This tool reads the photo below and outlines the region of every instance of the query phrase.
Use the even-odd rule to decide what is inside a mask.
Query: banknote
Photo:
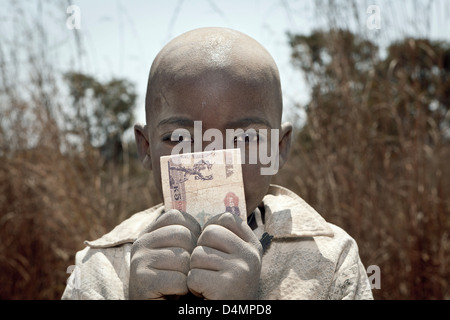
[[[194,153],[187,153],[160,157],[162,186],[165,206],[166,210],[175,209],[188,213],[195,217],[202,226],[211,217],[220,213],[229,212],[243,219],[247,217],[243,182],[240,149],[228,149]]]

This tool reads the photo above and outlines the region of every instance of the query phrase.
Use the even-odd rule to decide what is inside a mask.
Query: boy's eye
[[[187,142],[191,142],[193,141],[190,134],[188,130],[177,129],[171,133],[164,135],[162,140],[165,142],[172,143]]]
[[[171,141],[176,142],[191,141],[191,138],[187,136],[183,135],[172,135],[171,137]]]
[[[259,141],[259,137],[258,133],[254,132],[256,133],[245,133],[238,135],[234,137],[234,143],[243,142],[247,143],[245,144],[251,143],[255,143]]]

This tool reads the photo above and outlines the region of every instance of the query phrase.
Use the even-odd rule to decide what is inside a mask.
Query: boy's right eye
[[[176,135],[172,135],[171,137],[171,141],[176,142],[191,141],[191,140],[190,136],[183,135],[177,134]]]
[[[182,129],[177,129],[171,133],[164,135],[162,140],[165,142],[171,143],[188,142],[192,142],[191,136],[188,130]]]

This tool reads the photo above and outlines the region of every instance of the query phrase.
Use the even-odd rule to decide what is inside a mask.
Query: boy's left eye
[[[191,141],[191,139],[190,135],[174,134],[172,134],[171,137],[171,141],[176,142]]]

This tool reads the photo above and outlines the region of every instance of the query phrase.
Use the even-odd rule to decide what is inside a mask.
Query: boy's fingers
[[[249,226],[248,227],[247,221],[242,220],[241,218],[228,212],[212,217],[204,226],[204,230],[211,225],[218,225],[224,227],[232,232],[245,242],[254,244],[256,246],[260,245],[259,241]]]
[[[177,271],[163,270],[152,270],[150,275],[147,277],[141,277],[137,283],[135,283],[130,293],[130,299],[160,299],[170,295],[184,295],[188,293],[187,280],[186,274]]]
[[[248,244],[239,237],[234,233],[225,227],[221,225],[213,224],[209,224],[204,230],[198,239],[197,244],[199,246],[203,246],[216,249],[225,253],[230,254],[235,254],[243,250]]]
[[[140,251],[137,252],[133,255],[132,260],[133,264],[137,264],[153,270],[158,270],[177,271],[186,274],[186,276],[189,271],[190,267],[190,253],[184,249],[180,248],[172,247],[173,248],[156,249],[152,250]]]
[[[197,246],[192,253],[190,257],[190,269],[202,269],[214,271],[218,271],[224,269],[229,262],[229,258],[228,254],[213,248],[201,246]]]
[[[186,227],[178,225],[162,227],[152,232],[143,235],[134,243],[131,252],[129,288],[130,299],[157,299],[172,295],[184,295],[188,293],[186,278],[190,268],[190,253],[194,249],[196,241],[195,237]],[[154,248],[155,245],[160,247]]]
[[[165,226],[174,225],[181,225],[187,228],[197,237],[201,234],[201,228],[199,224],[195,218],[188,214],[173,209],[163,213],[157,218],[150,226],[145,229],[143,233],[147,233],[156,230]]]
[[[133,253],[143,249],[154,249],[176,247],[182,248],[191,253],[195,247],[197,243],[197,237],[189,229],[184,226],[180,225],[167,225],[169,226],[164,226],[150,232],[146,233],[142,235],[134,242],[132,252]]]
[[[211,300],[220,299],[216,292],[222,290],[221,285],[218,281],[219,276],[219,272],[210,270],[198,269],[191,269],[187,277],[187,286],[191,292],[195,295],[199,297],[203,297]]]

